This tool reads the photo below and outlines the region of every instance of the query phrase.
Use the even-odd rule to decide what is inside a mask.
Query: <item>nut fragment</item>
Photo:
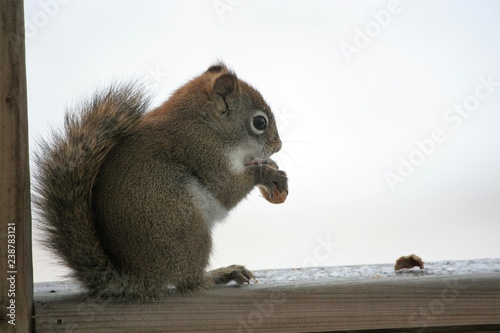
[[[412,255],[404,256],[400,257],[396,262],[394,269],[397,271],[401,269],[417,267],[417,265],[420,269],[424,269],[424,263],[422,259],[418,256],[414,254],[410,254]]]
[[[276,186],[271,194],[266,187],[262,186],[258,186],[260,191],[260,192],[265,199],[271,203],[275,204],[279,204],[282,203],[286,200],[288,193],[288,191],[279,192],[279,191]]]

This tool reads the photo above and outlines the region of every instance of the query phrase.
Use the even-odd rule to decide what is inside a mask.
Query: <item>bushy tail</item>
[[[91,196],[94,183],[103,161],[111,149],[131,132],[149,106],[149,98],[135,85],[129,84],[122,86],[114,85],[66,114],[64,128],[61,132],[55,132],[50,140],[41,142],[35,155],[36,175],[34,202],[39,212],[42,223],[42,228],[46,233],[46,245],[58,254],[73,271],[73,276],[77,279],[94,295],[119,295],[124,293],[127,288],[127,281],[115,268],[102,247],[95,230],[92,214]]]

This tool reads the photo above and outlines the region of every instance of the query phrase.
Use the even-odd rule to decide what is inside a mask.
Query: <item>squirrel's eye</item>
[[[253,131],[257,134],[263,134],[266,129],[268,125],[268,119],[266,115],[262,111],[258,111],[256,115],[253,118],[251,123]]]
[[[266,129],[267,125],[267,120],[262,116],[255,116],[253,120],[253,126],[258,130],[262,131]]]

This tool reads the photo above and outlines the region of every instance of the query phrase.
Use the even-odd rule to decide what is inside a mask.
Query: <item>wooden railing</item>
[[[35,295],[36,333],[55,332],[347,332],[372,332],[436,332],[500,332],[500,272],[462,275],[397,275],[377,277],[378,275],[357,279],[309,281],[297,281],[290,283],[266,282],[266,272],[258,272],[258,276],[262,276],[260,283],[241,287],[231,286],[219,287],[184,296],[172,296],[158,302],[145,304],[125,303],[119,301],[87,299],[75,283],[58,283],[38,286]]]

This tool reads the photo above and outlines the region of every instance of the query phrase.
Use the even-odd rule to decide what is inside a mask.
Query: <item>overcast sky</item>
[[[281,168],[289,173],[290,195],[283,205],[271,205],[255,191],[215,231],[212,265],[216,267],[238,263],[253,269],[392,263],[401,255],[416,253],[426,261],[500,257],[500,1],[277,1],[261,0],[145,1],[115,0],[111,1],[27,0],[25,4],[30,134],[32,149],[38,137],[47,137],[50,127],[61,127],[64,109],[110,81],[135,78],[145,82],[157,98],[155,104],[161,103],[177,88],[219,59],[224,60],[238,75],[258,89],[274,110],[284,144],[282,151],[275,156]],[[35,247],[35,281],[58,280],[64,272],[49,255]]]

